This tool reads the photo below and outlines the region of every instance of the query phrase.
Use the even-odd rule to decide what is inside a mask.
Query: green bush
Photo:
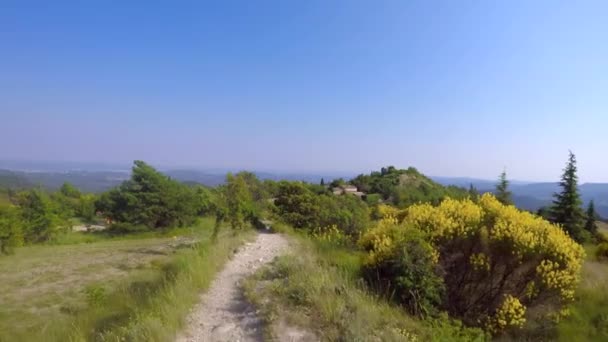
[[[364,201],[355,196],[347,195],[338,196],[322,194],[318,195],[311,191],[305,184],[297,182],[288,182],[284,181],[279,184],[274,208],[277,215],[285,222],[296,228],[312,230],[324,227],[336,226],[339,230],[352,237],[356,237],[359,233],[365,229],[369,221],[369,211],[367,206]]]
[[[595,254],[597,259],[600,260],[608,260],[608,242],[602,242],[604,243],[599,244],[596,250],[596,252]]]
[[[23,244],[22,222],[20,218],[20,214],[18,208],[14,206],[8,206],[0,205],[0,254],[11,254],[14,248]]]
[[[389,258],[382,259],[374,263],[367,263],[364,268],[365,279],[374,286],[378,288],[381,293],[388,293],[398,302],[404,306],[410,313],[419,316],[426,316],[438,313],[436,307],[440,306],[446,289],[439,274],[433,247],[428,243],[421,231],[414,229],[405,229],[398,236],[399,241],[395,241],[399,246]]]

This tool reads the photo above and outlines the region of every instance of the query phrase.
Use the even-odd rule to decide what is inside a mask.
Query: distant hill
[[[33,169],[33,167],[43,167],[37,164],[28,164],[32,169],[10,170],[0,169],[0,189],[22,189],[40,186],[52,190],[58,190],[64,182],[69,182],[82,191],[87,192],[102,192],[118,185],[130,177],[130,170],[101,170],[95,171],[73,170],[63,170],[57,167],[48,167],[44,170]],[[164,170],[162,172],[175,179],[190,184],[200,184],[212,187],[222,184],[226,176],[226,171],[216,170],[211,171],[182,169]],[[318,183],[323,179],[328,182],[338,178],[352,175],[322,175],[299,173],[283,173],[255,172],[260,179],[283,180],[298,180],[313,183]]]
[[[418,170],[412,167],[405,169],[397,169],[392,166],[382,168],[380,171],[372,172],[369,174],[362,174],[352,179],[350,183],[357,186],[358,190],[367,194],[368,198],[374,195],[385,201],[401,207],[420,202],[428,202],[437,203],[447,196],[458,198],[466,196],[467,192],[464,188],[450,185],[444,186],[419,172]]]
[[[551,205],[554,193],[560,190],[558,182],[537,182],[539,183],[513,181],[510,185],[510,189],[513,194],[513,199],[515,203],[519,208],[532,211],[537,211],[540,207]],[[608,183],[584,183],[578,187],[583,201],[585,204],[593,199],[597,211],[601,217],[608,218]],[[468,186],[472,184],[481,192],[493,192],[496,181],[458,177],[454,178],[444,177],[431,177],[436,181],[444,185],[449,185]]]

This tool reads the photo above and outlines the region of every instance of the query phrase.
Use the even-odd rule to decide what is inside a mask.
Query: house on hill
[[[332,191],[334,195],[351,194],[356,196],[361,197],[365,195],[363,192],[359,192],[356,186],[347,184],[345,184],[338,187],[333,187]]]

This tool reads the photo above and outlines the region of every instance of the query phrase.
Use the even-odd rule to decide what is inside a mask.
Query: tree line
[[[589,202],[586,209],[583,209],[583,205],[578,186],[577,164],[575,155],[570,151],[566,165],[564,169],[559,183],[560,191],[553,194],[553,201],[551,207],[543,207],[538,210],[536,214],[554,223],[560,225],[573,239],[580,243],[589,242],[596,242],[603,239],[598,232],[597,224],[598,216],[595,210],[593,199]],[[495,191],[495,195],[500,202],[507,205],[513,205],[512,194],[508,189],[509,185],[505,170],[500,175]]]

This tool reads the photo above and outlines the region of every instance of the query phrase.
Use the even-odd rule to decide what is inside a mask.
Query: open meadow
[[[174,318],[174,328],[178,327],[189,305],[180,303],[195,301],[199,290],[209,281],[215,271],[227,258],[231,249],[241,243],[242,238],[230,233],[222,233],[219,238],[220,243],[212,246],[209,242],[212,232],[212,219],[204,219],[197,225],[190,228],[176,229],[159,234],[145,233],[132,235],[122,238],[113,238],[106,235],[80,232],[69,233],[55,245],[38,245],[19,248],[15,254],[0,258],[0,272],[2,279],[0,286],[0,341],[16,341],[65,340],[96,340],[104,336],[123,336],[119,329],[135,324],[135,315],[150,314],[150,310],[165,310],[170,304],[181,311],[175,315],[164,312],[164,318]],[[169,292],[180,285],[184,290],[174,303],[159,301],[163,293]],[[143,333],[138,332],[134,339],[147,340]],[[169,323],[165,329],[168,335],[172,334]],[[196,281],[192,281],[191,276],[197,276]]]

